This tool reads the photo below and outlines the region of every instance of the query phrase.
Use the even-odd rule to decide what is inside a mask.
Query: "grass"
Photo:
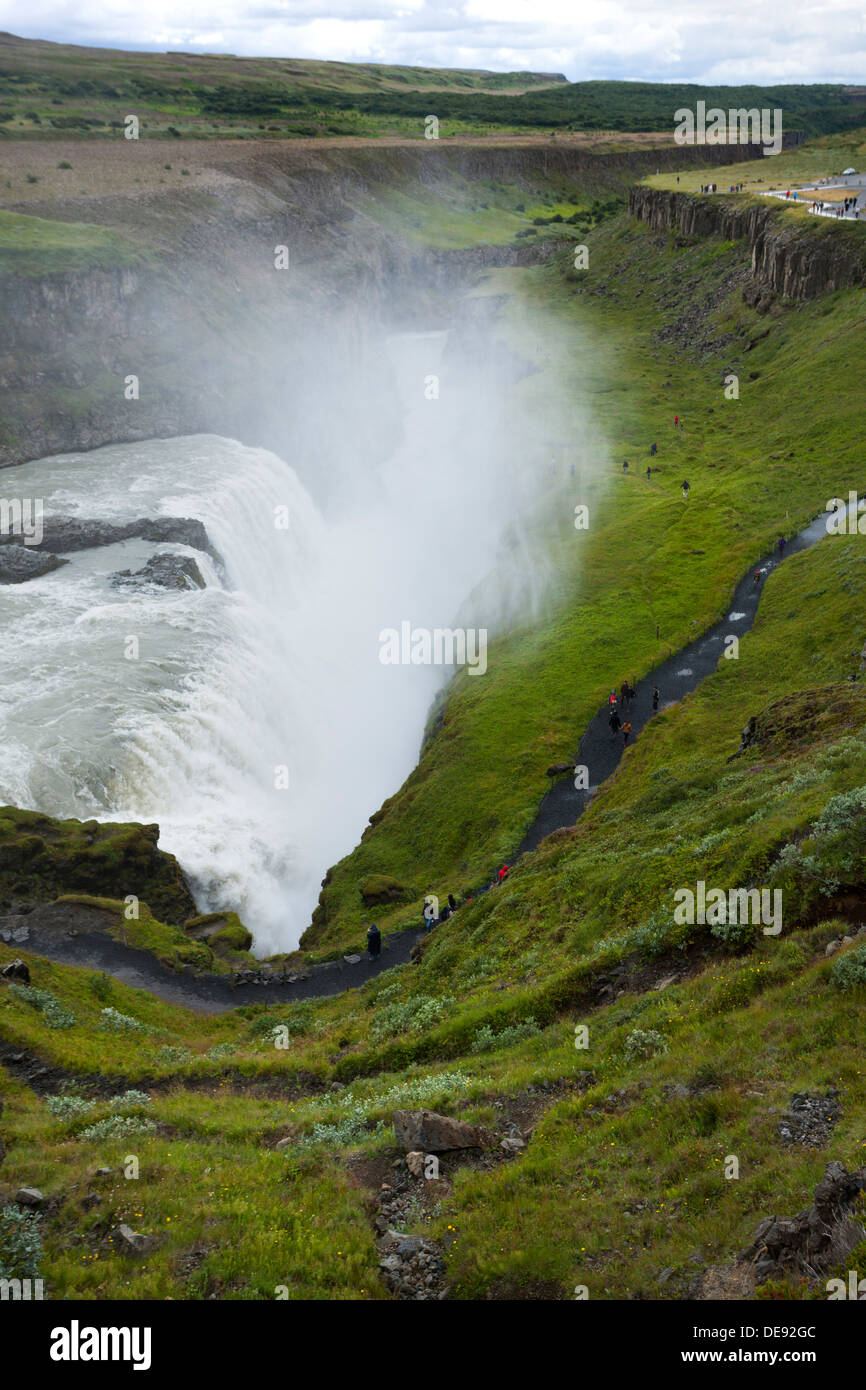
[[[130,241],[114,229],[81,223],[53,221],[0,210],[0,274],[30,277],[95,269],[111,269],[145,264],[144,254]]]
[[[701,187],[708,182],[716,182],[720,194],[726,194],[731,185],[743,185],[743,195],[810,183],[840,173],[846,167],[862,168],[866,149],[866,132],[860,128],[842,134],[827,135],[762,160],[732,161],[713,170],[687,169],[647,176],[643,181],[650,186],[690,193],[699,193]]]

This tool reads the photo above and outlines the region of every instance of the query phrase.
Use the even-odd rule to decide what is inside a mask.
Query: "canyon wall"
[[[588,198],[624,192],[631,181],[652,170],[716,162],[727,155],[723,147],[593,150],[550,141],[549,145],[371,145],[342,148],[269,144],[259,149],[218,144],[206,154],[216,178],[211,189],[54,204],[29,204],[17,210],[48,218],[113,226],[145,247],[134,263],[70,272],[0,276],[0,385],[5,403],[0,421],[0,468],[42,455],[140,439],[208,431],[271,448],[292,461],[305,482],[326,471],[319,462],[336,443],[335,418],[352,418],[360,452],[382,455],[398,423],[365,411],[365,375],[371,336],[391,328],[444,326],[455,301],[481,269],[536,262],[552,252],[554,243],[524,241],[442,250],[425,244],[409,225],[395,229],[378,207],[394,191],[463,199],[474,180],[497,180],[529,191]],[[275,272],[274,247],[290,247],[291,272]],[[320,400],[318,410],[294,411],[293,402]]]
[[[855,224],[813,219],[807,221],[786,219],[784,209],[776,204],[693,195],[639,185],[629,190],[629,212],[658,232],[700,237],[715,236],[732,241],[746,238],[751,249],[752,273],[759,287],[785,298],[802,301],[835,290],[866,284],[866,229]]]

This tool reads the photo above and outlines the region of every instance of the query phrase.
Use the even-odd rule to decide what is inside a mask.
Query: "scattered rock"
[[[134,1231],[126,1224],[121,1224],[115,1232],[115,1246],[120,1254],[144,1253],[151,1247],[154,1241],[154,1237]]]
[[[17,1205],[33,1209],[38,1208],[44,1204],[44,1197],[42,1193],[39,1189],[27,1187],[22,1187],[16,1192],[14,1201]]]
[[[464,1123],[425,1109],[417,1111],[405,1110],[395,1110],[392,1116],[397,1142],[406,1153],[419,1150],[425,1153],[437,1153],[455,1149],[482,1148],[490,1145],[491,1136],[483,1127]]]
[[[343,960],[347,963],[354,965],[360,962],[362,958],[360,954],[352,954],[348,955],[344,955]]]
[[[842,1113],[837,1090],[831,1087],[825,1094],[797,1093],[793,1095],[789,1111],[782,1116],[779,1129],[780,1137],[787,1143],[794,1143],[810,1147],[823,1147],[829,1140],[833,1130]]]
[[[415,1150],[407,1153],[405,1161],[408,1169],[412,1176],[419,1178],[423,1177],[425,1162],[425,1153]]]
[[[0,970],[0,974],[5,978],[19,980],[26,984],[30,984],[30,974],[28,965],[22,959],[17,958],[9,963]]]
[[[827,943],[825,950],[825,956],[830,956],[836,953],[841,947],[842,943],[840,939],[836,938]]]
[[[526,1148],[526,1144],[523,1139],[515,1136],[509,1136],[502,1139],[500,1143],[500,1148],[507,1154],[513,1155],[521,1151]]]

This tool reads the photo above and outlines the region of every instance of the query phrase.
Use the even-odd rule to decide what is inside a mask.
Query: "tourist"
[[[498,882],[501,884],[509,874],[509,866],[505,863],[500,869],[498,873]]]
[[[687,499],[690,488],[688,481],[684,480],[682,485],[683,499]]]
[[[438,897],[431,893],[425,897],[424,904],[424,911],[425,929],[428,933],[436,923],[439,916],[439,908]]]
[[[623,738],[624,740],[623,747],[627,746],[630,733],[632,732],[632,725],[630,721],[626,721],[622,726]]]
[[[657,711],[659,707],[659,702],[660,696],[659,689],[655,684],[653,687],[652,706],[654,711]]]
[[[611,709],[609,720],[609,726],[611,730],[611,737],[614,741],[617,733],[622,725],[618,711],[615,707]]]
[[[381,934],[377,925],[374,923],[367,928],[367,947],[371,961],[379,957],[381,950]]]

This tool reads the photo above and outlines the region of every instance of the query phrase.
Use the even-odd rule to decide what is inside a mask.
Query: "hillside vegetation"
[[[584,130],[628,132],[673,131],[675,111],[704,99],[708,107],[783,109],[785,129],[818,135],[862,124],[862,92],[838,84],[708,87],[698,85],[608,81],[568,82],[562,74],[439,69],[211,54],[126,52],[49,43],[0,34],[0,134],[44,138],[63,130],[98,136],[120,135],[125,117],[131,110],[142,119],[142,136],[169,139],[232,132],[257,138],[397,134],[423,139],[425,118],[432,112],[442,124],[441,134]]]
[[[427,939],[422,958],[335,998],[198,1017],[102,975],[29,957],[31,984],[0,982],[6,1195],[23,1183],[43,1191],[42,1216],[28,1219],[29,1251],[53,1298],[261,1298],[384,1299],[393,1293],[380,1265],[384,1226],[423,1236],[438,1253],[429,1289],[456,1298],[569,1298],[579,1284],[595,1299],[697,1297],[750,1240],[761,1217],[803,1209],[831,1157],[853,1169],[865,1161],[862,1014],[865,997],[866,696],[856,676],[865,637],[866,537],[828,537],[770,574],[753,631],[694,693],[652,720],[575,828],[559,831],[518,864],[507,883],[466,906]],[[363,884],[377,873],[441,895],[477,887],[516,846],[545,788],[547,764],[572,758],[580,732],[612,684],[641,675],[725,612],[735,582],[749,565],[849,488],[863,487],[863,298],[852,290],[801,304],[745,302],[750,263],[743,244],[658,235],[619,212],[589,229],[590,270],[574,272],[569,241],[548,265],[492,272],[478,291],[503,297],[502,335],[540,370],[516,385],[539,419],[552,399],[591,402],[589,435],[532,443],[559,461],[531,524],[547,538],[556,573],[545,620],[497,641],[484,680],[456,679],[431,727],[418,768],[379,812],[359,848],[333,870],[307,946],[323,951],[360,945]],[[442,1156],[437,1178],[407,1176],[390,1126],[394,1109],[422,1105],[486,1127],[492,1146]],[[784,893],[782,934],[678,923],[673,892],[702,880],[725,888],[759,886]],[[782,1274],[759,1281],[759,1297],[825,1297],[821,1279]],[[381,915],[385,928],[417,922],[420,899]],[[122,1221],[146,1237],[146,1259],[118,1241]],[[806,1094],[822,1122],[798,1127],[793,1097]],[[593,524],[581,534],[571,524],[575,501],[588,502]],[[754,715],[755,739],[737,759],[741,730]],[[642,476],[651,441],[660,446],[650,482]],[[738,374],[739,399],[725,399],[723,376]],[[864,1247],[827,1275],[863,1266]],[[522,1136],[523,1147],[499,1148],[502,1131]],[[23,951],[0,943],[0,967]],[[604,466],[584,469],[588,448]]]

